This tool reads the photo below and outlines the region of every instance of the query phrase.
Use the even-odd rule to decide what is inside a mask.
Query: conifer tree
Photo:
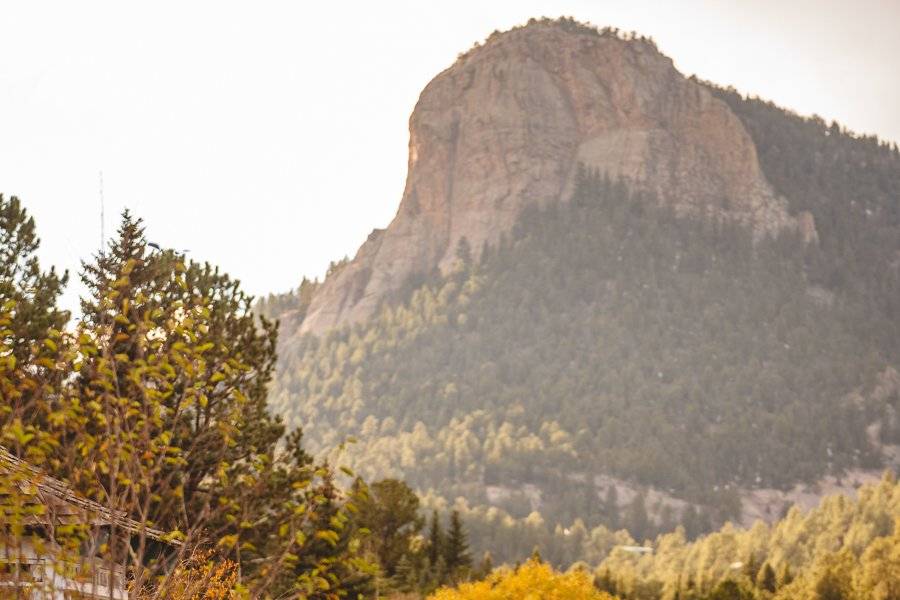
[[[396,590],[400,592],[406,593],[414,591],[417,587],[417,579],[414,565],[408,555],[404,554],[398,562],[394,573],[391,579],[391,586]]]
[[[422,522],[418,515],[419,499],[406,483],[395,479],[386,479],[373,483],[369,487],[366,499],[360,503],[357,524],[369,530],[370,534],[366,538],[365,547],[376,556],[386,577],[393,577],[401,560],[410,556],[412,539],[421,530]]]
[[[68,273],[57,274],[53,268],[48,271],[42,271],[36,254],[40,246],[34,220],[15,196],[7,200],[0,194],[0,305],[11,303],[9,328],[11,339],[16,340],[11,352],[18,362],[24,365],[33,365],[35,360],[35,344],[43,343],[51,330],[62,330],[69,318],[68,313],[58,308],[57,302],[68,280]]]
[[[275,364],[276,325],[263,318],[258,323],[251,311],[252,299],[241,291],[238,283],[207,264],[186,263],[172,250],[156,250],[148,246],[142,221],[125,211],[115,240],[89,263],[83,263],[82,280],[90,293],[82,300],[82,325],[109,338],[107,349],[117,373],[116,386],[125,397],[134,386],[131,376],[131,362],[163,354],[183,343],[180,336],[170,334],[174,326],[186,323],[194,325],[196,341],[202,348],[205,360],[203,374],[184,369],[178,373],[177,389],[192,389],[199,384],[201,401],[197,406],[182,406],[180,394],[170,395],[166,414],[172,419],[173,445],[183,449],[186,466],[172,475],[173,484],[190,507],[196,493],[205,497],[210,491],[205,483],[220,465],[222,446],[231,447],[229,464],[241,465],[241,458],[255,452],[272,452],[285,427],[267,409],[266,388]],[[224,440],[218,423],[230,411],[235,395],[241,395],[243,412],[235,441]],[[159,525],[173,526],[179,511],[160,502],[153,518]],[[85,363],[78,380],[89,386],[98,358]],[[146,332],[132,326],[139,321],[156,332],[148,343]]]
[[[608,593],[614,596],[617,592],[617,589],[611,573],[608,568],[604,568],[594,579],[594,584],[597,589]]]
[[[483,579],[490,575],[493,570],[493,559],[490,552],[486,550],[474,574],[475,579]]]
[[[778,585],[782,587],[786,586],[793,582],[794,576],[789,564],[785,563],[778,578]]]
[[[455,254],[457,261],[458,268],[465,273],[471,266],[473,261],[471,244],[467,238],[468,237],[462,236],[458,242]]]
[[[760,571],[756,579],[758,587],[771,593],[774,593],[777,589],[777,578],[775,572],[770,563],[766,562]]]
[[[645,502],[645,497],[643,493],[639,493],[634,498],[628,507],[624,526],[634,538],[639,541],[645,539],[649,534],[649,527],[650,523]]]
[[[427,556],[433,568],[438,564],[444,553],[445,535],[439,519],[438,510],[433,510],[428,533],[428,541]]]
[[[468,549],[467,537],[461,522],[459,511],[453,510],[451,513],[450,524],[445,545],[444,556],[448,571],[455,576],[471,568],[472,562]]]
[[[615,485],[610,485],[607,489],[603,505],[606,518],[606,523],[609,529],[615,530],[619,528],[620,524],[618,501],[618,492]]]
[[[751,581],[755,581],[757,576],[760,572],[761,567],[755,553],[751,553],[744,562],[742,569],[745,576]]]
[[[168,446],[177,449],[178,461],[163,462],[155,476],[152,492],[142,491],[140,519],[167,530],[187,531],[202,522],[203,534],[222,541],[217,547],[232,554],[243,575],[269,590],[289,591],[299,585],[315,587],[324,584],[352,595],[368,591],[372,579],[360,569],[355,553],[354,529],[350,525],[346,495],[335,485],[329,465],[317,465],[301,446],[302,434],[299,428],[283,439],[284,425],[268,411],[267,388],[276,360],[277,324],[252,313],[252,298],[243,293],[239,283],[209,264],[185,263],[184,257],[170,250],[149,247],[141,220],[125,211],[116,239],[90,263],[84,263],[82,278],[89,292],[82,302],[82,329],[88,337],[99,340],[100,353],[86,357],[73,383],[83,398],[98,397],[112,388],[117,396],[140,404],[147,387],[140,378],[141,366],[174,356],[175,363],[166,374],[171,392],[159,398],[159,417],[146,422],[151,435],[164,436]],[[194,352],[193,362],[176,362],[186,346]],[[103,424],[89,424],[96,436],[103,436]]]

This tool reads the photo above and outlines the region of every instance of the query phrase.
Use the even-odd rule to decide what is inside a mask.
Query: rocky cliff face
[[[682,76],[650,41],[621,38],[613,32],[600,32],[572,23],[540,22],[492,36],[486,43],[463,56],[426,86],[410,119],[408,178],[397,215],[386,230],[374,230],[350,264],[326,280],[313,300],[299,331],[317,333],[371,316],[382,301],[414,275],[451,267],[460,238],[465,237],[476,251],[509,229],[525,203],[558,201],[570,193],[579,163],[649,191],[681,211],[738,220],[761,234],[798,227],[798,221],[788,214],[785,201],[776,197],[760,170],[754,145],[735,114],[699,84]]]

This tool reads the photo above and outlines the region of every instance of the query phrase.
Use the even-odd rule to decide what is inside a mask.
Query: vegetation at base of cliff
[[[893,600],[900,597],[900,486],[892,475],[887,473],[879,483],[860,488],[854,501],[840,494],[824,498],[819,506],[805,513],[796,507],[771,526],[759,522],[747,530],[728,525],[693,542],[689,542],[682,527],[639,546],[623,542],[615,545],[601,563],[579,561],[566,566],[564,575],[541,561],[541,552],[534,551],[530,560],[514,567],[502,566],[483,579],[437,590],[428,600],[462,600],[470,598],[620,598],[624,600]]]
[[[685,519],[719,524],[739,510],[735,487],[785,487],[852,467],[880,467],[879,445],[900,441],[897,395],[873,399],[876,374],[897,365],[900,340],[900,236],[897,225],[900,156],[894,148],[794,117],[755,102],[731,98],[758,144],[763,165],[777,190],[790,198],[792,211],[809,210],[815,217],[820,242],[806,245],[790,233],[754,244],[742,227],[676,217],[650,197],[636,196],[623,187],[585,173],[572,202],[526,209],[512,233],[496,248],[474,249],[462,242],[456,272],[407,289],[400,305],[387,306],[370,322],[317,337],[296,338],[284,348],[272,396],[272,406],[288,420],[311,428],[315,448],[329,447],[351,434],[360,440],[352,451],[355,465],[367,476],[398,476],[447,498],[464,497],[473,505],[495,504],[518,520],[537,509],[552,527],[581,518],[589,530],[599,524],[618,529],[629,509],[624,503],[604,502],[608,490],[591,484],[594,475],[608,474],[673,493],[701,506],[699,516],[648,506],[651,517],[631,530],[639,540]],[[539,502],[518,490],[530,483],[545,491]],[[865,428],[878,422],[881,436],[870,440]],[[792,164],[805,165],[806,177],[796,176]],[[498,486],[489,503],[485,486]]]
[[[688,543],[682,530],[658,537],[652,544],[652,553],[636,554],[619,547],[595,571],[595,585],[624,599],[647,600],[759,600],[772,598],[780,600],[888,600],[900,597],[900,487],[892,476],[885,476],[879,484],[860,488],[856,501],[837,495],[825,498],[818,507],[805,514],[795,507],[781,520],[769,527],[760,522],[745,531],[729,525],[692,543]]]
[[[510,238],[475,262],[463,246],[457,273],[415,291],[407,304],[386,308],[370,323],[317,338],[309,336],[284,349],[272,403],[277,411],[319,433],[316,444],[332,445],[343,435],[357,435],[356,464],[363,473],[401,475],[423,490],[432,487],[449,497],[471,494],[469,484],[516,486],[527,482],[560,492],[543,497],[542,514],[564,523],[577,516],[589,523],[611,523],[622,516],[598,500],[590,480],[603,472],[673,491],[681,497],[716,506],[719,522],[735,513],[734,485],[783,487],[851,467],[878,467],[881,459],[866,435],[866,427],[891,410],[890,404],[850,402],[848,392],[871,387],[875,373],[896,362],[897,323],[879,310],[874,297],[835,287],[830,306],[810,294],[809,274],[821,259],[818,249],[788,235],[753,245],[748,233],[739,227],[678,218],[648,199],[634,197],[622,186],[586,176],[572,202],[525,210]],[[510,506],[510,511],[524,517],[531,508]],[[887,441],[894,440],[892,427],[882,428]]]

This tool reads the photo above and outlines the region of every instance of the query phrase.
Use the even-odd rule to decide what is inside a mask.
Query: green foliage
[[[624,597],[634,597],[638,590],[657,589],[648,599],[701,598],[773,598],[789,600],[833,598],[853,600],[897,598],[900,572],[900,484],[888,473],[880,483],[860,488],[856,502],[841,496],[829,496],[816,508],[804,515],[796,506],[780,521],[770,526],[758,523],[749,529],[741,530],[729,525],[692,543],[687,542],[682,530],[660,536],[652,543],[653,553],[639,556],[620,549],[614,550],[595,572],[604,589],[615,590]],[[794,574],[776,579],[775,572]],[[764,566],[756,572],[760,559]]]
[[[191,583],[166,565],[184,564],[197,573],[218,574],[217,587],[232,586],[230,597],[293,597],[325,600],[362,595],[371,589],[372,569],[358,554],[359,541],[353,519],[359,499],[356,490],[341,490],[329,465],[314,462],[302,447],[299,428],[285,438],[283,425],[267,411],[266,390],[275,363],[276,325],[251,313],[252,299],[244,295],[237,283],[210,266],[184,262],[171,251],[149,251],[140,221],[126,213],[115,241],[83,269],[89,296],[82,301],[83,319],[69,330],[56,330],[36,316],[31,340],[24,339],[16,319],[23,313],[57,315],[50,300],[38,311],[14,268],[0,274],[0,288],[15,296],[0,306],[0,391],[4,400],[0,437],[3,447],[0,472],[0,526],[5,550],[37,544],[77,576],[98,564],[120,565],[133,577],[131,596],[171,598]],[[72,496],[85,513],[65,513],[57,520],[53,501],[37,498],[34,485],[46,472],[62,479],[53,486]],[[33,235],[33,223],[19,219],[5,245]],[[189,567],[211,549],[222,567]],[[27,342],[27,360],[17,360],[19,345]],[[28,467],[10,468],[16,456],[26,460]],[[31,275],[44,277],[32,260]]]
[[[900,275],[897,260],[900,244],[900,155],[897,146],[870,136],[856,136],[835,122],[828,124],[818,117],[802,118],[758,98],[743,98],[735,92],[710,86],[711,91],[726,102],[742,121],[755,143],[762,168],[777,192],[786,198],[792,212],[809,211],[814,217],[819,239],[817,256],[811,257],[807,272],[810,282],[838,292],[862,297],[866,304],[884,316],[884,330],[873,324],[867,334],[897,350],[900,321]]]
[[[36,255],[40,242],[35,229],[35,224],[17,197],[7,200],[0,194],[0,304],[15,303],[10,313],[10,329],[16,343],[13,351],[18,361],[28,361],[32,356],[32,344],[43,342],[50,330],[61,330],[68,319],[68,313],[59,309],[56,303],[68,279],[67,274],[58,275],[52,267],[48,272],[42,271]]]
[[[879,372],[898,363],[896,325],[884,296],[887,274],[877,280],[848,274],[849,285],[831,285],[816,274],[827,252],[791,234],[755,242],[741,226],[682,218],[659,206],[652,196],[630,194],[626,188],[585,173],[571,202],[524,209],[510,236],[470,265],[413,291],[405,304],[384,307],[376,319],[323,336],[294,338],[284,346],[272,398],[273,407],[290,422],[307,424],[313,449],[330,447],[349,434],[360,440],[350,456],[363,476],[401,476],[420,489],[432,488],[445,497],[465,496],[472,504],[485,503],[484,486],[499,487],[497,506],[519,520],[532,512],[532,499],[521,491],[527,483],[541,491],[541,512],[554,526],[582,518],[588,527],[630,525],[636,538],[650,537],[681,520],[693,536],[739,514],[739,487],[785,487],[848,468],[879,468],[881,456],[865,429],[876,421],[889,433],[892,398],[866,400]],[[663,489],[698,506],[681,515],[648,506],[645,520],[637,506],[616,506],[596,501],[606,491],[593,482],[597,474],[613,475],[640,487]],[[475,549],[491,548],[476,535]],[[859,390],[860,402],[848,397]]]
[[[369,486],[366,498],[360,503],[359,512],[355,520],[356,524],[367,531],[365,545],[367,550],[376,556],[384,577],[396,577],[402,561],[405,573],[400,573],[400,580],[407,581],[412,568],[413,544],[423,525],[423,521],[419,515],[419,499],[406,483],[392,479],[387,479],[376,482]]]
[[[761,589],[770,593],[774,593],[777,589],[778,585],[776,574],[772,566],[767,562],[763,566],[758,575],[756,580],[757,586]]]
[[[462,524],[459,511],[453,510],[450,517],[450,525],[448,529],[444,553],[445,560],[448,571],[453,574],[456,579],[468,573],[472,565],[472,561],[468,549],[467,537]]]

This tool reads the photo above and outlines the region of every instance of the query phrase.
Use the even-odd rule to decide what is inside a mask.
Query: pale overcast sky
[[[44,263],[77,272],[79,260],[97,250],[99,242],[99,171],[103,171],[108,231],[115,228],[120,210],[127,206],[146,220],[149,239],[221,265],[255,295],[295,287],[303,275],[321,276],[329,261],[354,252],[372,228],[386,226],[398,206],[406,172],[409,115],[423,86],[476,41],[535,16],[569,15],[602,26],[609,25],[651,36],[681,71],[769,99],[800,112],[835,119],[857,131],[900,141],[900,0],[659,0],[455,1],[379,2],[218,2],[4,2],[0,8],[0,193],[19,196],[38,220]],[[72,285],[65,306],[74,308],[80,288]]]

